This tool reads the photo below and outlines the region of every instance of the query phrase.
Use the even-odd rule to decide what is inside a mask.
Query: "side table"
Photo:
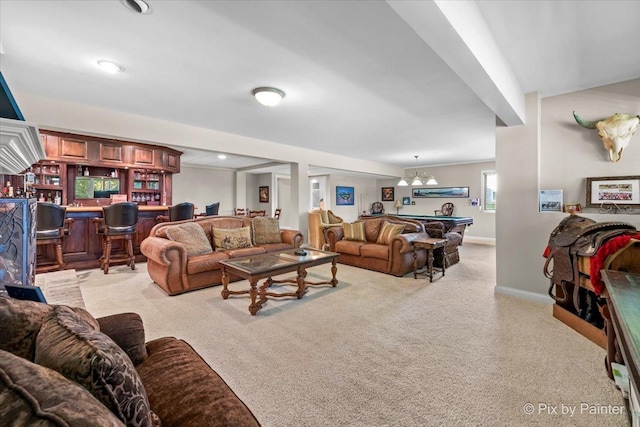
[[[414,275],[414,279],[417,279],[419,274],[428,274],[431,283],[433,280],[433,272],[434,268],[433,264],[434,258],[434,253],[435,249],[442,248],[446,245],[447,241],[446,239],[432,238],[427,238],[423,239],[418,239],[413,241],[413,245]],[[421,249],[427,250],[427,264],[425,269],[419,270],[417,264],[417,251]],[[445,274],[446,264],[444,250],[442,252],[442,267],[438,268],[442,273],[443,278]]]

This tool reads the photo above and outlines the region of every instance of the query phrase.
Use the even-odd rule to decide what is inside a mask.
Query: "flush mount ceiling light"
[[[398,182],[397,186],[408,186],[410,181],[412,186],[427,185],[436,185],[438,184],[436,180],[433,175],[426,177],[418,173],[417,160],[419,156],[415,154],[416,164],[416,169],[414,175],[405,176]]]
[[[113,74],[115,74],[119,72],[123,72],[125,70],[124,66],[121,65],[111,61],[104,60],[100,60],[98,61],[97,62],[98,66],[104,71]]]
[[[219,157],[217,158],[223,160],[227,158],[227,156],[223,154],[220,154],[216,157]]]
[[[129,9],[137,13],[144,14],[148,13],[150,9],[149,5],[146,1],[142,0],[122,0],[125,6]]]
[[[271,107],[278,105],[285,96],[285,93],[281,90],[276,88],[268,87],[260,87],[252,90],[252,93],[257,100],[263,105]]]

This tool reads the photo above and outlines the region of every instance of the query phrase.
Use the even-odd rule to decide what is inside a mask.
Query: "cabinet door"
[[[88,160],[88,156],[87,141],[68,138],[62,136],[60,143],[60,159],[70,161],[68,160],[76,161],[80,160],[84,161]]]
[[[60,142],[60,138],[56,136],[44,134],[41,133],[41,138],[44,148],[47,159],[51,160],[52,159],[60,159],[60,148],[59,146]]]
[[[151,148],[133,147],[132,151],[133,157],[132,159],[135,166],[150,167],[154,166],[155,155],[154,154],[155,150]]]
[[[180,172],[180,156],[164,151],[163,152],[163,160],[162,165],[165,170],[176,173]]]
[[[116,165],[120,165],[124,164],[125,160],[124,155],[124,146],[100,142],[98,142],[98,155],[100,162],[105,163]]]

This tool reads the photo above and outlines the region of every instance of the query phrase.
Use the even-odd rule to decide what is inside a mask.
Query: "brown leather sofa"
[[[374,218],[361,218],[365,225],[366,242],[344,240],[344,229],[340,227],[334,227],[327,229],[326,233],[331,251],[339,253],[338,262],[345,264],[398,276],[402,276],[414,270],[413,247],[412,242],[416,239],[429,237],[423,224],[418,221],[388,216],[378,216]],[[402,233],[393,237],[389,245],[385,245],[376,243],[380,232],[385,222],[389,222],[393,224],[401,224],[405,226]],[[424,266],[426,259],[426,251],[418,251],[417,255],[418,267]]]
[[[165,337],[146,342],[142,319],[136,313],[122,313],[96,319],[82,309],[0,297],[0,422],[1,426],[84,426],[107,427],[122,426],[205,427],[224,426],[253,427],[261,425],[250,410],[225,382],[188,343],[173,337]]]
[[[442,263],[442,251],[444,250],[445,260],[447,267],[459,262],[459,255],[458,248],[463,238],[457,233],[445,233],[443,224],[438,222],[426,225],[419,221],[383,215],[374,217],[365,217],[360,219],[365,225],[366,242],[350,241],[344,240],[344,228],[331,228],[327,230],[327,236],[331,250],[340,254],[338,262],[345,264],[377,271],[398,276],[402,276],[414,270],[413,247],[412,242],[417,239],[430,237],[447,239],[447,243],[444,248],[436,249],[434,265],[440,267]],[[384,222],[405,225],[404,231],[393,238],[389,245],[383,245],[376,243]],[[426,251],[417,251],[417,262],[418,268],[424,267],[426,260]]]
[[[174,295],[193,290],[222,284],[221,268],[218,261],[227,259],[280,251],[300,247],[304,240],[304,235],[297,230],[280,230],[281,243],[274,243],[255,245],[245,248],[216,251],[200,255],[188,256],[186,246],[178,241],[170,240],[167,236],[167,229],[180,224],[194,223],[202,227],[211,247],[215,247],[212,232],[212,227],[223,229],[237,229],[245,227],[252,227],[252,218],[232,216],[209,216],[189,220],[156,224],[151,230],[149,236],[141,242],[140,250],[147,258],[147,268],[149,276],[169,295]],[[230,276],[230,280],[240,280],[236,277]]]

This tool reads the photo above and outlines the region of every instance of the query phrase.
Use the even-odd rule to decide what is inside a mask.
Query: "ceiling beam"
[[[523,124],[525,119],[524,102],[524,94],[513,72],[500,51],[488,26],[475,2],[467,0],[451,1],[438,0],[410,1],[386,0],[391,7],[416,33],[467,85],[507,126]]]

